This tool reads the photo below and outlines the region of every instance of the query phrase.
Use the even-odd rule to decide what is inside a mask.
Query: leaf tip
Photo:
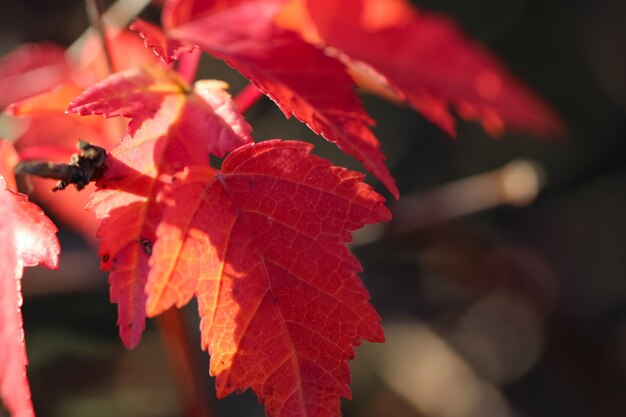
[[[135,325],[135,324],[132,320],[124,325],[120,325],[119,330],[120,338],[123,344],[128,350],[132,350],[136,348],[141,340],[144,326],[139,327]]]

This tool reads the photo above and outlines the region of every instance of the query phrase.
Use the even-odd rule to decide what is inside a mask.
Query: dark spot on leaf
[[[150,240],[146,239],[140,239],[140,243],[145,253],[149,256],[152,254],[152,250],[153,244]]]

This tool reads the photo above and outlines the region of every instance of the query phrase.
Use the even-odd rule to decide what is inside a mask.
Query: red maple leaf
[[[71,70],[70,64],[66,58],[64,49],[51,43],[43,43],[39,44],[25,44],[17,47],[0,59],[0,109],[4,109],[7,105],[47,90],[65,81]]]
[[[57,268],[60,249],[55,233],[57,229],[38,206],[28,201],[27,197],[14,191],[15,180],[11,171],[16,159],[15,151],[9,142],[1,141],[0,146],[0,213],[0,261],[2,265],[0,272],[0,344],[0,394],[5,405],[12,417],[30,417],[34,415],[26,372],[27,361],[20,308],[22,304],[21,281],[24,267],[41,264],[53,269]]]
[[[252,145],[251,130],[220,81],[200,81],[190,86],[184,79],[191,74],[178,67],[184,77],[143,57],[124,36],[109,41],[114,69],[132,68],[107,77],[102,51],[86,49],[77,62],[54,53],[0,62],[0,87],[16,97],[29,97],[9,108],[14,115],[31,117],[34,122],[18,140],[21,156],[44,157],[72,152],[78,136],[108,147],[123,134],[94,115],[130,118],[125,136],[108,154],[104,173],[89,203],[99,223],[101,269],[110,271],[111,301],[118,304],[118,323],[123,343],[131,349],[140,341],[146,318],[198,298],[203,347],[209,351],[219,397],[252,387],[271,417],[324,417],[340,415],[339,399],[350,396],[348,363],[361,340],[383,341],[380,321],[358,276],[361,266],[345,245],[354,229],[391,218],[382,198],[363,182],[364,175],[338,167],[310,153],[313,146],[301,142],[274,140]],[[354,91],[355,81],[395,99],[407,102],[452,135],[455,131],[454,111],[466,118],[479,119],[490,133],[499,134],[505,123],[551,136],[563,128],[553,112],[510,75],[492,55],[470,41],[449,20],[416,10],[407,0],[295,0],[284,10],[287,0],[166,0],[162,18],[164,29],[138,19],[132,27],[167,65],[197,47],[233,66],[279,106],[287,118],[293,116],[361,162],[398,198],[398,190],[384,162],[379,143],[370,130],[373,123]],[[52,224],[38,208],[10,189],[16,186],[10,169],[17,159],[9,145],[0,143],[0,207],[6,215],[0,222],[0,257],[4,262],[0,291],[0,392],[12,415],[33,415],[25,373],[26,358],[22,339],[19,284],[23,266],[41,263],[55,268],[59,250]],[[35,79],[33,70],[55,69],[42,83],[21,90],[18,81]],[[220,170],[210,166],[209,155],[225,158]],[[67,208],[67,195],[60,211],[75,214],[80,204]],[[71,98],[68,115],[61,115]]]
[[[107,76],[108,70],[98,39],[94,36],[81,48],[79,57],[72,56],[60,48],[48,44],[20,46],[0,61],[0,90],[5,83],[9,88],[10,97],[14,100],[21,100],[11,104],[6,111],[19,134],[12,138],[22,160],[45,160],[59,163],[68,161],[76,149],[78,138],[108,148],[119,142],[124,133],[125,123],[115,120],[105,120],[101,117],[84,117],[66,114],[67,104],[87,87]],[[82,233],[86,239],[93,240],[97,226],[93,216],[84,209],[93,188],[90,184],[82,193],[66,192],[62,198],[50,191],[54,184],[51,180],[33,178],[28,182],[33,185],[33,193],[51,213],[65,224]],[[114,65],[119,69],[158,63],[157,59],[143,47],[142,43],[133,32],[123,31],[110,35],[110,50]]]
[[[293,4],[279,20],[346,63],[361,84],[408,103],[430,120],[451,135],[455,135],[455,123],[451,109],[455,109],[462,118],[479,120],[491,135],[500,135],[506,124],[543,136],[554,137],[562,135],[564,128],[559,118],[553,110],[510,74],[494,55],[467,37],[449,18],[416,9],[407,0],[348,0],[339,2],[332,0],[293,0]]]
[[[392,177],[384,163],[385,158],[380,149],[380,144],[369,128],[374,123],[362,106],[354,90],[354,83],[347,74],[343,65],[306,42],[293,32],[277,27],[272,21],[284,0],[222,1],[176,1],[168,3],[164,10],[163,18],[169,40],[183,41],[188,45],[198,45],[206,52],[225,61],[251,81],[278,105],[287,118],[293,115],[323,137],[336,144],[347,154],[352,154],[390,190],[394,197],[398,198],[398,190]],[[157,28],[152,26],[141,35],[148,40],[148,44],[163,44],[164,35],[156,35]],[[171,48],[165,52],[168,61],[176,57],[180,48]],[[163,54],[164,47],[157,47],[156,54]],[[141,30],[143,23],[137,23],[137,29]]]
[[[129,28],[138,32],[143,39],[147,48],[151,48],[158,57],[163,60],[166,64],[170,64],[181,57],[185,53],[191,52],[195,49],[195,45],[190,45],[184,41],[180,41],[167,38],[163,32],[159,27],[138,18]]]
[[[156,198],[165,184],[171,182],[173,176],[189,164],[208,164],[210,154],[223,157],[226,153],[252,140],[249,134],[251,128],[236,111],[234,103],[224,89],[226,84],[215,81],[199,81],[192,87],[185,84],[175,73],[159,68],[129,70],[115,74],[88,90],[71,103],[69,111],[84,114],[100,114],[108,117],[119,116],[130,117],[129,132],[111,152],[106,161],[106,174],[97,183],[99,189],[91,198],[90,207],[102,222],[97,235],[103,239],[100,251],[103,270],[110,270],[111,300],[118,304],[120,333],[125,346],[134,347],[138,343],[145,325],[145,284],[148,268],[148,258],[156,238],[155,231],[161,216],[160,204]]]
[[[150,260],[151,269],[147,285],[149,315],[156,315],[175,304],[182,307],[194,294],[198,297],[203,345],[211,354],[211,374],[216,376],[218,397],[251,387],[265,405],[268,416],[339,416],[339,396],[350,397],[347,360],[354,358],[354,347],[363,338],[372,341],[384,340],[379,317],[368,301],[369,297],[357,275],[362,268],[343,243],[350,240],[349,232],[367,224],[390,220],[390,214],[384,205],[384,199],[363,182],[363,174],[332,166],[330,162],[309,154],[312,146],[303,142],[272,140],[238,148],[225,159],[221,172],[208,167],[193,167],[177,177],[171,192],[163,197],[167,204]]]

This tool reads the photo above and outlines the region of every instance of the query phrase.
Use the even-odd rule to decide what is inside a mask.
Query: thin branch
[[[392,223],[367,225],[353,233],[353,241],[347,246],[354,247],[368,244],[386,236],[405,235],[441,223],[504,205],[523,206],[532,203],[544,187],[546,182],[545,173],[541,165],[531,160],[520,159],[515,160],[500,168],[446,183],[418,193],[405,195],[392,206],[393,218]]]
[[[502,168],[453,181],[439,186],[418,194],[405,196],[393,206],[393,220],[389,227],[396,233],[409,233],[431,225],[451,220],[463,216],[504,205],[522,206],[532,203],[546,183],[544,171],[540,165],[534,161],[521,159],[512,161]]]
[[[60,163],[60,164],[44,161],[22,161],[15,166],[14,171],[16,174],[33,175],[44,178],[55,179],[60,180],[52,191],[64,190],[70,184],[74,184],[77,190],[83,189],[89,182],[94,181],[101,177],[104,172],[104,164],[106,157],[106,150],[85,141],[79,140],[78,149],[81,152],[72,155],[70,163]]]
[[[105,13],[101,15],[101,22],[114,33],[119,30],[128,26],[131,21],[149,5],[152,0],[117,0]],[[92,34],[95,29],[90,27],[77,39],[72,44],[67,51],[68,56],[72,59],[78,60],[83,52],[85,43]]]
[[[202,381],[206,379],[199,371],[200,367],[195,356],[196,349],[192,346],[190,337],[184,321],[183,312],[177,308],[172,308],[156,317],[156,321],[165,346],[178,391],[178,396],[181,403],[181,416],[186,417],[212,417],[213,414],[209,405],[209,400],[203,385]]]
[[[95,29],[99,37],[108,67],[109,73],[115,72],[105,28],[102,19],[103,13],[102,6],[99,0],[85,0],[85,7],[91,27]]]

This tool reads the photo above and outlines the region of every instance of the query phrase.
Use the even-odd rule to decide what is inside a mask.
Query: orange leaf
[[[83,91],[83,88],[70,83],[63,83],[58,85],[47,91],[21,101],[13,103],[7,108],[7,113],[15,116],[34,115],[44,115],[49,112],[59,114],[64,112],[69,102]]]

